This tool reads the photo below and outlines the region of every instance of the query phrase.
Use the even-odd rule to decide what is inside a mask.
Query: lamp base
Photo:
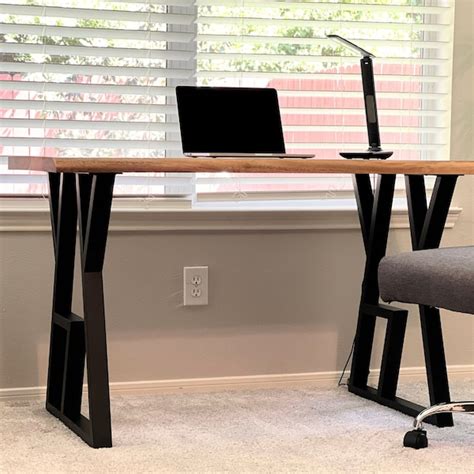
[[[377,151],[373,151],[367,150],[369,151],[344,151],[339,153],[341,157],[348,159],[386,159],[393,155],[393,151],[382,151],[384,150]]]

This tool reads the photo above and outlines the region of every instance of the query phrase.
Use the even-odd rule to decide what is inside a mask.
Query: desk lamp
[[[360,62],[364,99],[367,128],[369,147],[366,151],[357,151],[351,152],[349,151],[339,152],[342,157],[350,159],[354,158],[371,159],[385,159],[390,157],[394,151],[384,151],[381,147],[375,92],[375,87],[372,60],[373,54],[365,50],[348,40],[338,35],[330,34],[327,37],[335,40],[362,55]]]

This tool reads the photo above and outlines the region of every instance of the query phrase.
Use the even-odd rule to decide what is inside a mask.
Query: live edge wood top
[[[51,172],[80,173],[168,172],[203,172],[210,173],[221,172],[244,173],[317,173],[340,174],[397,174],[440,175],[474,175],[474,161],[405,161],[388,159],[384,161],[376,160],[347,160],[343,159],[331,160],[308,159],[226,158],[189,158],[185,157],[173,158],[63,158],[41,157],[9,157],[8,161],[9,169]]]

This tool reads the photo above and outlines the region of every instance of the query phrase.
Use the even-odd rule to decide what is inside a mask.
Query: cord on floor
[[[350,352],[343,368],[340,378],[338,382],[338,386],[346,386],[349,384],[341,382],[343,379],[350,360],[353,354],[355,344],[355,340],[354,338]]]

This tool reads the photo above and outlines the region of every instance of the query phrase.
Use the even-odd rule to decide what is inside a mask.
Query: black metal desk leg
[[[354,186],[366,256],[366,260],[359,313],[354,346],[354,351],[348,388],[350,392],[413,416],[417,414],[422,407],[396,396],[407,317],[407,311],[391,306],[379,304],[378,267],[381,260],[385,255],[394,193],[395,175],[379,175],[376,190],[372,190],[369,175],[355,175]],[[374,338],[375,327],[377,318],[383,318],[387,320],[386,332],[378,388],[368,386],[369,370]]]
[[[93,448],[112,446],[105,322],[102,273],[115,174],[94,175],[50,174],[50,207],[55,253],[55,272],[52,325],[46,408]],[[76,234],[78,216],[79,221],[82,264],[81,269],[83,284],[84,320],[71,312]],[[81,407],[85,360],[87,356],[89,419],[81,414]]]
[[[424,176],[416,175],[405,176],[411,232],[411,237],[413,250],[433,249],[439,247],[457,179],[457,176],[446,175],[437,177],[428,208],[427,202]],[[430,400],[431,405],[450,401],[449,383],[448,379],[441,323],[439,309],[421,305],[419,306],[423,344]],[[451,414],[443,414],[434,416],[434,421],[437,426],[453,426],[453,419]]]
[[[366,387],[369,373],[369,367],[373,343],[376,318],[376,314],[367,314],[363,306],[367,304],[377,305],[379,296],[377,277],[378,264],[385,254],[389,229],[395,181],[395,175],[379,175],[375,193],[372,189],[369,175],[354,175],[354,185],[366,255],[366,262],[363,282],[360,308],[356,333],[349,386],[362,388]]]

